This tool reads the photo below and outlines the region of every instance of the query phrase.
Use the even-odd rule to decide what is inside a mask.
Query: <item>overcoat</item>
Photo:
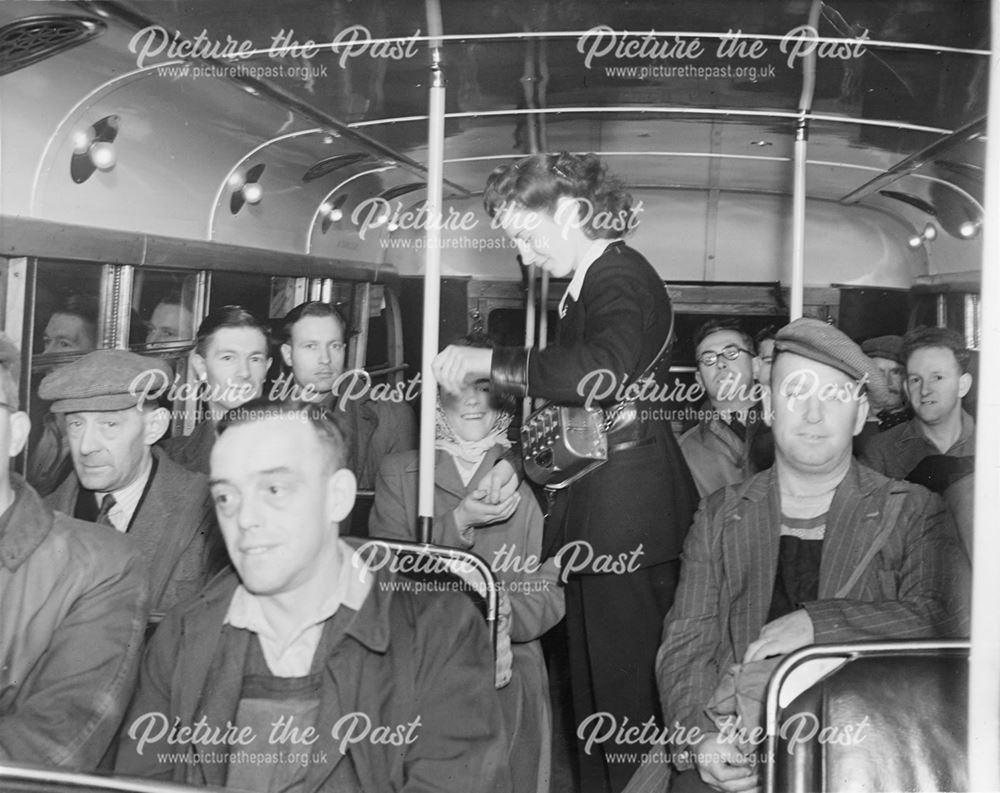
[[[508,793],[511,789],[506,765],[507,745],[494,683],[486,624],[469,599],[457,593],[415,593],[397,585],[401,581],[386,568],[375,571],[367,598],[324,663],[315,742],[301,748],[322,760],[310,762],[302,793],[336,793],[329,781],[337,765],[350,755],[364,792],[459,793],[475,790]],[[115,771],[202,786],[225,784],[226,764],[216,762],[220,749],[207,733],[193,744],[169,744],[166,736],[139,749],[137,738],[143,734],[146,714],[163,714],[169,724],[192,726],[203,716],[208,726],[222,726],[235,719],[243,681],[242,669],[226,666],[217,680],[209,681],[209,671],[221,643],[223,623],[239,579],[233,571],[223,571],[194,599],[173,610],[157,629],[143,659],[137,692],[124,723]],[[360,714],[351,729],[352,741],[344,744],[345,726],[334,732],[338,721],[351,714]],[[402,745],[377,740],[379,734],[415,739]],[[244,643],[252,640],[252,633],[240,630]],[[132,738],[128,730],[140,719]],[[390,729],[376,734],[376,726]]]
[[[155,611],[165,612],[181,601],[197,593],[211,573],[213,564],[220,564],[225,557],[221,550],[222,541],[209,498],[208,481],[204,475],[188,471],[171,460],[162,449],[154,447],[153,452],[156,467],[136,510],[126,535],[138,549],[147,569],[151,608]],[[80,492],[79,479],[74,471],[45,501],[50,508],[73,515]]]
[[[148,610],[144,567],[128,541],[110,528],[79,521],[48,509],[34,490],[19,478],[13,481],[16,496],[0,538],[0,760],[92,770],[96,768],[114,739],[133,690]]]
[[[510,766],[516,791],[548,790],[551,741],[548,681],[539,638],[563,618],[565,611],[563,589],[557,580],[554,562],[533,573],[528,570],[539,566],[543,519],[538,503],[527,484],[520,485],[521,501],[515,513],[502,523],[461,531],[456,525],[453,512],[463,499],[475,491],[479,480],[501,458],[503,447],[497,446],[489,451],[467,486],[463,485],[451,456],[441,449],[436,452],[433,543],[477,553],[493,568],[508,593],[512,609],[511,634],[513,657],[512,681],[499,691],[512,751]],[[369,517],[370,536],[404,540],[416,540],[419,460],[417,451],[390,455],[383,460],[375,490],[375,501]]]

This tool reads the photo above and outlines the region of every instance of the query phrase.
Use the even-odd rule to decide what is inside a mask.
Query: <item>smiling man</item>
[[[208,574],[208,558],[219,558],[211,551],[217,532],[211,510],[205,476],[189,472],[171,461],[161,450],[152,448],[169,427],[170,413],[154,403],[141,403],[142,390],[136,386],[153,369],[165,383],[172,381],[172,373],[163,361],[120,350],[97,350],[46,375],[39,387],[40,398],[52,400],[51,412],[64,415],[74,472],[45,500],[50,507],[75,517],[107,525],[128,536],[148,568],[152,608],[160,612],[198,591]]]
[[[220,525],[236,571],[216,578],[200,597],[172,613],[157,630],[143,663],[137,693],[126,721],[116,767],[120,772],[251,791],[304,790],[319,793],[347,791],[510,791],[506,746],[486,625],[468,598],[458,592],[413,593],[387,570],[369,570],[353,547],[339,537],[339,524],[353,508],[356,478],[344,465],[344,438],[321,407],[255,401],[223,418],[211,457],[211,490]],[[161,715],[171,724],[224,730],[232,724],[241,738],[229,746],[206,739],[170,743],[163,730],[157,737],[148,714]]]
[[[261,396],[264,383],[271,361],[268,330],[255,316],[240,306],[228,305],[216,309],[207,315],[197,331],[195,348],[191,355],[191,364],[202,387],[206,415],[189,435],[166,439],[161,446],[173,460],[189,470],[207,474],[209,470],[209,457],[215,441],[215,426],[225,412]]]
[[[735,792],[754,788],[759,783],[755,766],[733,741],[720,739],[719,729],[706,712],[723,672],[734,664],[783,655],[806,645],[869,639],[935,638],[965,635],[969,625],[963,581],[968,567],[939,499],[922,487],[888,479],[853,461],[852,440],[867,417],[869,392],[884,400],[885,383],[869,358],[842,332],[815,319],[796,320],[776,333],[770,404],[764,407],[774,435],[775,466],[738,485],[726,487],[703,501],[685,545],[677,599],[666,620],[657,666],[665,723],[703,730],[702,739],[674,747],[679,776],[671,784],[671,791],[714,789]]]
[[[345,371],[349,334],[346,320],[336,307],[317,301],[297,305],[284,317],[281,353],[284,362],[291,370],[295,385],[301,389],[310,388],[302,397],[338,411],[348,437],[347,465],[355,474],[360,489],[372,490],[382,459],[388,454],[416,449],[416,423],[412,409],[406,403],[374,400],[364,388],[362,373],[358,371],[358,381]]]
[[[962,407],[962,400],[973,386],[972,375],[968,372],[969,354],[960,333],[946,328],[923,328],[910,331],[902,340],[902,357],[906,369],[903,383],[914,413],[913,418],[871,438],[864,448],[861,459],[867,465],[888,476],[901,479],[909,478],[942,492],[952,481],[971,472],[975,453],[975,422]]]

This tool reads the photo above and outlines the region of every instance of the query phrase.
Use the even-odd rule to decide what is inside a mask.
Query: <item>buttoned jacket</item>
[[[827,517],[817,600],[803,604],[811,619],[817,644],[862,640],[959,637],[968,634],[968,563],[939,498],[920,486],[892,480],[854,462],[835,492]],[[776,468],[771,468],[738,485],[724,488],[703,501],[685,545],[676,600],[665,621],[663,640],[657,657],[657,676],[666,723],[713,729],[704,711],[722,674],[741,658],[766,622],[777,571],[781,516]],[[883,548],[876,553],[845,597],[833,597],[845,585],[886,523],[888,498],[895,492],[904,500]]]

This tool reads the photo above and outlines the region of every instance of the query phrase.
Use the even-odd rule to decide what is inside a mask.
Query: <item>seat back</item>
[[[461,591],[470,596],[485,619],[489,630],[492,651],[496,657],[499,586],[495,573],[482,558],[473,553],[457,549],[416,542],[375,539],[367,539],[362,546],[372,561],[380,567],[385,566],[386,558],[381,554],[389,554],[393,560],[393,568],[416,585],[421,585],[429,591]]]
[[[815,646],[793,653],[774,671],[766,696],[766,724],[767,748],[765,780],[767,791],[815,791],[854,790],[879,791],[968,790],[967,749],[968,642],[886,642]],[[795,680],[796,671],[821,659],[827,662],[814,683],[806,686]]]

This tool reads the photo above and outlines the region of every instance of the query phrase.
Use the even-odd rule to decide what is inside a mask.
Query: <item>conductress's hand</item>
[[[477,348],[455,345],[450,345],[436,355],[432,363],[432,370],[439,384],[446,390],[452,393],[460,393],[463,386],[468,382],[489,377],[492,364],[492,351],[487,348]]]

